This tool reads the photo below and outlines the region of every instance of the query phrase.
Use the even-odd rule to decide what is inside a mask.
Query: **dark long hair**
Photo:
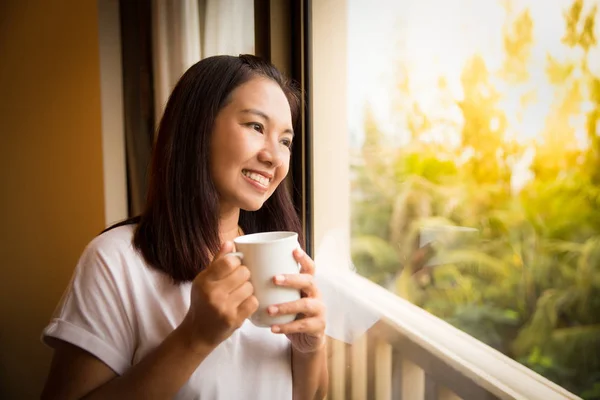
[[[252,55],[216,56],[203,59],[188,69],[180,79],[170,96],[160,123],[151,161],[149,187],[145,208],[141,215],[124,223],[137,223],[134,235],[134,245],[149,265],[166,273],[177,283],[190,281],[207,266],[220,247],[219,230],[219,198],[209,170],[210,144],[215,118],[220,110],[227,104],[234,89],[256,77],[265,77],[278,83],[288,99],[293,121],[296,126],[300,109],[300,99],[298,89],[271,64]],[[281,184],[260,209],[254,212],[241,210],[239,224],[245,233],[281,230],[298,232],[303,247],[303,241],[300,221],[285,184]]]

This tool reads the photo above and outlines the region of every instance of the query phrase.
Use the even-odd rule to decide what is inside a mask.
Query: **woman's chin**
[[[247,201],[240,205],[240,209],[246,211],[251,212],[258,211],[264,205],[264,201]]]

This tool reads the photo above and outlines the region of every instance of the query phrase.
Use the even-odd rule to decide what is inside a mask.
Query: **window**
[[[454,0],[400,1],[349,0],[313,2],[313,47],[315,68],[313,83],[315,234],[317,243],[334,227],[348,233],[353,264],[359,273],[584,398],[600,397],[600,49],[598,45],[600,0],[517,0],[495,1]]]

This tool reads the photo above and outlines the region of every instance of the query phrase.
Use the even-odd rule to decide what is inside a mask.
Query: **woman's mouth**
[[[251,171],[247,170],[242,170],[242,174],[249,180],[253,183],[255,183],[259,185],[263,188],[267,189],[271,180],[272,179],[270,179],[266,177],[261,174]]]

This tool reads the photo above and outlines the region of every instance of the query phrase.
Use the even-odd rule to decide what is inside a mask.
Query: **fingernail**
[[[277,313],[278,311],[278,307],[276,306],[271,306],[267,308],[269,309],[268,310],[269,314],[273,315]]]
[[[281,331],[279,330],[281,330],[279,326],[274,326],[270,329],[272,329],[272,332],[277,333]]]
[[[282,275],[279,275],[275,276],[275,281],[278,283],[283,283],[285,281],[285,277]]]
[[[297,258],[298,257],[302,257],[306,254],[305,253],[301,248],[300,248],[296,249]]]

